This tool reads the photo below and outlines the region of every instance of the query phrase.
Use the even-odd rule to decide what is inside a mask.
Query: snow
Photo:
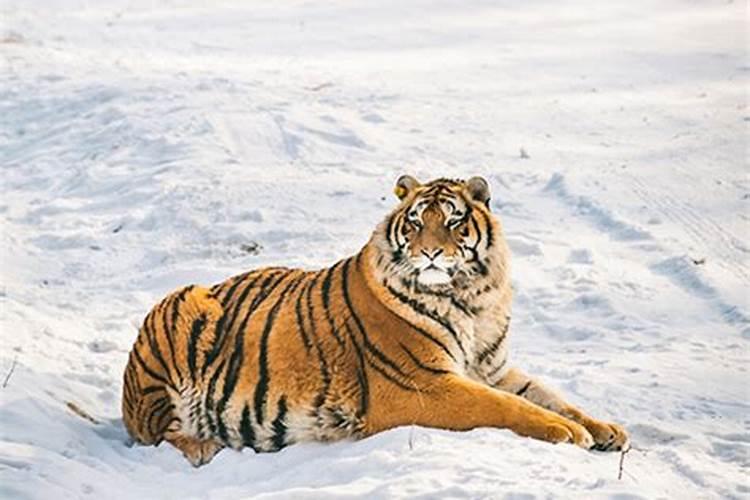
[[[746,3],[736,1],[524,2],[166,1],[7,0],[0,7],[0,137],[2,249],[0,388],[0,498],[549,498],[748,498],[750,494],[749,296],[750,270],[749,213]],[[485,175],[493,189],[493,209],[503,220],[513,255],[515,361],[595,416],[626,425],[636,447],[625,456],[623,478],[617,479],[620,455],[596,453],[519,438],[505,430],[483,429],[462,433],[404,427],[358,442],[295,445],[275,454],[223,451],[209,465],[194,470],[172,447],[127,447],[119,412],[122,371],[141,320],[152,304],[177,285],[212,282],[267,263],[319,268],[360,249],[377,222],[394,206],[393,183],[402,172],[421,177]],[[94,426],[65,407],[71,400],[103,422]]]

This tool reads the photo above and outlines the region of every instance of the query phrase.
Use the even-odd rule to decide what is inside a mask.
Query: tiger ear
[[[473,200],[484,204],[489,209],[490,195],[490,190],[488,182],[483,177],[475,176],[466,181],[466,187],[469,194]]]
[[[408,175],[402,175],[397,181],[394,192],[399,199],[403,200],[412,190],[421,185],[419,181],[412,176]]]

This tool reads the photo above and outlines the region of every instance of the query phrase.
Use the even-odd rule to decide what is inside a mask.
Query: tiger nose
[[[437,249],[430,252],[422,248],[421,253],[424,255],[431,261],[435,259],[440,255],[443,253],[443,249]]]

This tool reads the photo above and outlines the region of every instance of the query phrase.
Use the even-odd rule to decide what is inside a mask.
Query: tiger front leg
[[[367,433],[372,434],[397,426],[417,424],[422,426],[452,430],[468,430],[480,427],[507,428],[520,435],[555,443],[568,442],[587,449],[595,445],[592,436],[583,426],[569,419],[531,403],[523,398],[494,389],[486,385],[455,374],[446,374],[438,377],[415,394],[403,392],[399,398],[391,394],[382,402],[383,412],[368,422]]]
[[[496,388],[522,397],[542,407],[561,415],[582,425],[591,433],[595,442],[593,449],[601,451],[618,451],[629,447],[629,438],[625,429],[619,425],[594,419],[578,408],[568,403],[554,391],[548,388],[538,381],[516,368],[510,368],[501,379],[494,384]]]

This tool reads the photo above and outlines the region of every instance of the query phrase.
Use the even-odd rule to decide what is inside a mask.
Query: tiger
[[[483,427],[509,429],[521,436],[604,451],[623,450],[630,443],[624,427],[595,419],[507,361],[512,296],[508,248],[499,219],[491,210],[489,183],[480,176],[466,180],[440,178],[423,184],[406,174],[396,181],[397,207],[380,222],[363,248],[357,253],[317,272],[276,266],[251,270],[210,287],[191,285],[169,294],[146,315],[125,367],[122,400],[123,423],[134,441],[143,445],[159,445],[163,440],[176,447],[195,468],[207,463],[223,448],[272,452],[298,442],[361,439],[392,428],[412,425],[459,431]]]

